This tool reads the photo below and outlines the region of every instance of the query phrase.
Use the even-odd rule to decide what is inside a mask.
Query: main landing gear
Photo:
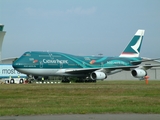
[[[63,77],[62,81],[60,82],[65,83],[70,83],[71,81],[77,83],[92,83],[97,81],[95,80],[94,80],[82,77],[70,77],[72,78],[67,77]]]
[[[65,77],[63,77],[61,82],[64,83],[70,83],[70,82],[69,78]]]
[[[85,78],[79,77],[78,80],[77,80],[74,82],[80,83],[84,82],[85,83],[92,83],[97,81],[95,80]]]

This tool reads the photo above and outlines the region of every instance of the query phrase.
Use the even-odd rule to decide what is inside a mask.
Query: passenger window
[[[26,53],[22,56],[31,56],[30,53]]]

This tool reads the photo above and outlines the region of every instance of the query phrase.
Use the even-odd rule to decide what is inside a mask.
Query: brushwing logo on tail
[[[135,34],[131,41],[130,42],[125,49],[120,55],[120,57],[139,57],[140,51],[141,46],[144,34],[144,30],[139,29]]]
[[[142,36],[141,36],[135,45],[131,46],[132,49],[139,54],[138,48],[139,48],[142,40]]]

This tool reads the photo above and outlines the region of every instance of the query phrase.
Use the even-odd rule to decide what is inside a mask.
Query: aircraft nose
[[[16,68],[20,67],[20,66],[17,61],[18,60],[13,61],[12,66],[12,67],[16,69]]]
[[[13,69],[14,68],[18,67],[17,66],[14,61],[12,64]]]

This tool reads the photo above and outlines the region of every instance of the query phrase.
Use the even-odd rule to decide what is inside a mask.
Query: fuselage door
[[[51,59],[55,59],[54,58],[52,54],[53,53],[48,52],[49,55]]]
[[[60,69],[64,68],[63,67],[63,63],[62,62],[58,63],[60,64]]]
[[[43,68],[43,63],[44,62],[40,61],[40,68]]]
[[[101,62],[101,67],[104,67],[103,62]]]

